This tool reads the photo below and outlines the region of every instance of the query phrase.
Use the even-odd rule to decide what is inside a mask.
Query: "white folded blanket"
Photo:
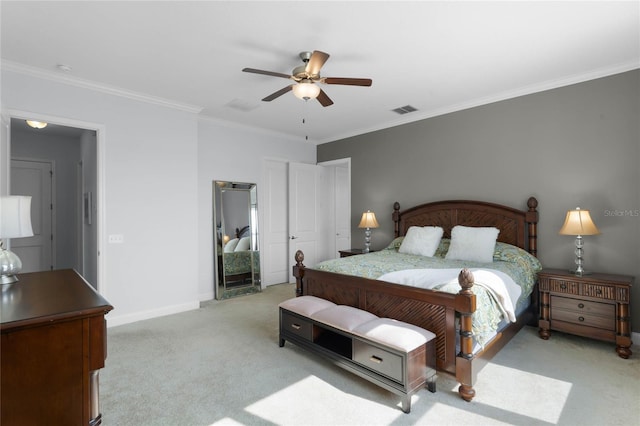
[[[385,274],[377,278],[382,281],[428,289],[433,289],[437,287],[440,290],[456,294],[460,289],[458,282],[459,269],[409,269]],[[505,273],[492,269],[470,268],[474,278],[474,286],[480,286],[489,291],[507,318],[512,322],[516,321],[514,302],[520,298],[521,288]]]

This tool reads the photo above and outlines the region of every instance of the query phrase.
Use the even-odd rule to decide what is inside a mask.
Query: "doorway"
[[[98,215],[96,209],[98,186],[97,130],[88,129],[50,123],[43,130],[28,127],[24,119],[12,117],[10,121],[10,155],[11,159],[10,178],[11,194],[32,196],[32,218],[34,222],[34,234],[38,228],[38,234],[13,244],[38,246],[42,257],[23,255],[23,272],[72,268],[79,272],[94,288],[98,289]],[[49,164],[51,169],[40,174],[40,180],[36,179],[37,174],[29,168],[39,164]],[[50,249],[43,243],[42,238],[50,238]],[[50,227],[41,227],[48,222]],[[41,241],[28,241],[37,238]],[[31,249],[32,254],[38,250]]]
[[[264,183],[262,192],[263,212],[265,224],[262,235],[264,244],[263,257],[263,284],[268,285],[286,282],[293,282],[292,269],[295,251],[299,249],[304,251],[306,264],[311,265],[318,261],[337,257],[339,250],[350,248],[351,240],[350,214],[351,210],[351,158],[346,158],[313,165],[309,164],[292,163],[285,160],[268,159],[264,161]]]

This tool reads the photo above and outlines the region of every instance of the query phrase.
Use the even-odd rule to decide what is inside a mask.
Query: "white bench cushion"
[[[417,326],[403,322],[387,318],[379,318],[361,324],[353,330],[354,333],[383,344],[403,351],[408,353],[436,337],[434,333]]]
[[[301,296],[299,297],[291,298],[279,304],[280,307],[289,311],[297,313],[303,316],[309,317],[313,314],[321,310],[336,306],[334,303],[324,299],[313,296]]]
[[[315,320],[332,326],[345,331],[351,331],[360,325],[378,318],[377,316],[368,312],[352,307],[344,305],[338,305],[318,311],[310,316]]]

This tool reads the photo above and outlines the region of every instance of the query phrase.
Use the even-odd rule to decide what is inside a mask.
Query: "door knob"
[[[296,239],[299,237],[293,236],[290,237],[291,240]]]

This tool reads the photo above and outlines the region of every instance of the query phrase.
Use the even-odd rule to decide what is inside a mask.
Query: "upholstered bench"
[[[390,391],[402,396],[402,410],[406,413],[410,412],[412,395],[425,385],[432,392],[436,392],[435,347],[435,333],[407,323],[386,318],[380,318],[368,312],[345,305],[337,305],[332,302],[312,296],[302,296],[282,302],[279,306],[280,316],[280,347],[288,340],[329,359],[336,364]]]

